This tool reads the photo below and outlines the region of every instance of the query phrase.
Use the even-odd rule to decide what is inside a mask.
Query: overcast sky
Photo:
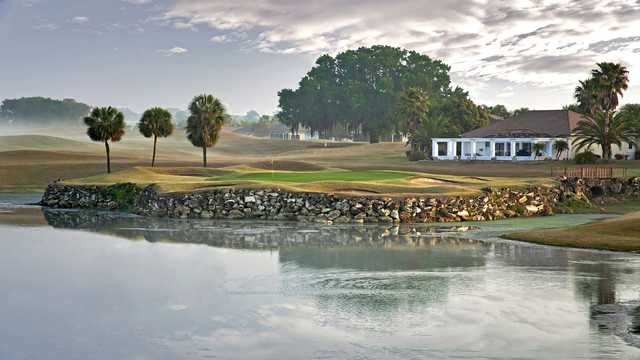
[[[117,105],[139,111],[154,105],[184,108],[193,95],[206,91],[220,97],[232,113],[242,113],[254,109],[263,114],[276,111],[278,89],[295,86],[320,54],[377,44],[406,47],[443,60],[451,66],[453,82],[467,89],[475,102],[487,104],[503,103],[509,108],[525,106],[536,109],[558,108],[572,101],[571,95],[578,80],[584,79],[597,61],[623,62],[630,70],[631,86],[623,102],[640,102],[640,0],[531,0],[424,0],[320,0],[316,1],[274,0],[0,0],[0,98],[41,95],[58,98],[71,97],[93,105]]]

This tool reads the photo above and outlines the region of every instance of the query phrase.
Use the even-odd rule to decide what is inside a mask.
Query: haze
[[[471,99],[480,104],[504,104],[511,108],[553,109],[568,104],[577,81],[585,78],[594,63],[602,61],[622,62],[630,71],[630,87],[622,102],[639,102],[640,38],[637,33],[640,23],[640,4],[636,1],[523,1],[505,2],[494,0],[472,1],[396,1],[389,3],[368,0],[308,2],[267,0],[257,5],[252,1],[168,0],[0,0],[0,45],[3,50],[0,59],[0,99],[27,96],[46,96],[54,98],[72,98],[91,105],[111,105],[130,108],[137,112],[154,105],[184,109],[193,95],[207,91],[219,97],[232,113],[242,114],[253,109],[265,115],[277,111],[277,91],[283,88],[293,88],[319,55],[375,44],[405,47],[444,61],[452,67],[451,75],[454,82],[469,91]]]

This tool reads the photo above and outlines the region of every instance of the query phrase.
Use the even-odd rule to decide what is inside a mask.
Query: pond
[[[497,239],[497,235],[508,230],[587,222],[594,216],[578,215],[476,224],[401,226],[335,226],[271,222],[193,221],[143,218],[120,213],[50,210],[16,204],[38,201],[35,195],[0,195],[0,359],[482,359],[640,359],[633,332],[640,328],[640,255],[544,247]],[[630,320],[620,313],[610,314],[603,306],[632,306]]]

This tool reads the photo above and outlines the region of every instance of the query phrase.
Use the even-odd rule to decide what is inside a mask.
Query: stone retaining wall
[[[288,192],[275,189],[236,189],[230,188],[180,193],[159,193],[154,185],[141,188],[133,184],[120,184],[109,186],[84,186],[55,183],[48,186],[42,200],[42,205],[55,208],[87,208],[117,210],[127,210],[140,215],[177,218],[290,220],[329,223],[400,223],[471,221],[482,221],[526,216],[551,215],[559,204],[576,199],[588,200],[599,197],[615,196],[624,197],[640,197],[640,178],[596,180],[595,179],[560,179],[555,187],[531,187],[527,189],[484,189],[484,193],[470,197],[428,198],[407,198],[403,199],[360,197],[347,197],[321,193]]]

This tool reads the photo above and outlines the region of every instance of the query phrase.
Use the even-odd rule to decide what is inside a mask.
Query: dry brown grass
[[[565,165],[554,162],[533,162],[525,163],[470,161],[436,161],[408,162],[404,155],[405,147],[399,143],[364,144],[287,141],[253,138],[225,130],[218,145],[209,151],[210,168],[220,168],[232,166],[246,167],[258,170],[322,171],[326,169],[363,170],[389,170],[414,172],[438,180],[444,176],[455,176],[464,178],[447,180],[466,182],[470,179],[486,182],[487,187],[513,183],[514,177],[526,182],[544,181],[549,175],[551,166]],[[87,139],[83,129],[72,129],[59,134],[51,134],[49,129],[37,135],[0,136],[0,190],[31,189],[42,189],[50,182],[59,178],[66,179],[99,175],[104,173],[105,159],[103,146]],[[172,169],[174,175],[202,175],[211,174],[209,169],[199,170],[201,162],[201,150],[192,146],[184,137],[183,132],[179,131],[172,136],[159,141],[157,163],[160,169]],[[122,141],[112,145],[113,165],[114,170],[124,170],[149,165],[152,142],[130,129]],[[640,167],[640,162],[629,162],[624,164]],[[349,187],[349,191],[366,191]],[[448,186],[457,184],[448,183],[439,185]]]
[[[617,218],[589,224],[581,225],[564,229],[546,229],[512,233],[504,237],[509,239],[556,246],[596,249],[618,251],[640,251],[640,211]]]

